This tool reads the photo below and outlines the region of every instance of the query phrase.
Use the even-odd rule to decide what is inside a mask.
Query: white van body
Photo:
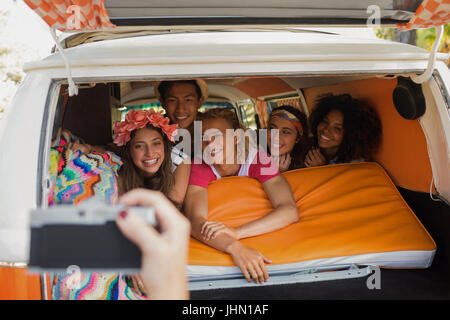
[[[70,62],[70,73],[77,84],[92,82],[130,80],[192,78],[230,78],[260,76],[309,76],[308,81],[315,75],[317,83],[333,82],[333,77],[317,77],[328,75],[343,75],[357,77],[384,75],[403,75],[423,73],[428,64],[429,52],[417,47],[378,39],[352,37],[297,29],[289,31],[233,31],[199,32],[149,35],[88,43],[65,49],[64,53]],[[28,219],[30,210],[39,206],[45,207],[48,187],[48,157],[53,123],[60,84],[67,84],[68,70],[59,51],[40,61],[29,63],[25,66],[26,78],[18,89],[11,106],[0,123],[0,261],[11,263],[26,263],[28,259]],[[449,108],[450,72],[445,63],[448,55],[438,54],[433,77],[422,85],[428,109],[420,121],[426,137],[435,186],[443,200],[450,202],[450,112]]]

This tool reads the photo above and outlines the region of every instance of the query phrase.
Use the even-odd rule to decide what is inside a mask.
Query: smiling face
[[[324,117],[317,127],[317,138],[319,147],[327,151],[328,154],[335,154],[339,148],[344,136],[344,126],[343,128],[344,117],[341,111],[333,109]]]
[[[227,135],[226,129],[233,129],[231,125],[225,119],[217,118],[212,119],[206,119],[202,121],[202,132],[204,139],[202,142],[202,149],[205,155],[205,149],[210,156],[213,161],[211,164],[230,164],[235,162],[234,156],[235,152],[233,152],[237,142],[237,138],[233,135]]]
[[[269,130],[279,129],[279,143],[273,142],[273,146],[271,145],[272,141],[270,131],[267,138],[269,148],[271,148],[271,153],[275,155],[280,155],[290,154],[298,140],[298,132],[297,128],[293,125],[291,121],[280,117],[271,117],[268,126]]]
[[[163,138],[159,132],[154,129],[145,127],[136,131],[134,136],[130,142],[130,152],[131,158],[139,173],[145,178],[153,176],[160,168],[164,160],[164,143]]]
[[[170,119],[172,123],[177,124],[181,128],[187,129],[196,118],[198,110],[203,103],[203,98],[199,98],[195,85],[190,83],[174,83],[168,89],[163,99],[163,105],[167,115]]]

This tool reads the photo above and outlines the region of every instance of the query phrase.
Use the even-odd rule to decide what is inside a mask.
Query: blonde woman
[[[184,206],[186,214],[191,223],[192,236],[210,246],[231,255],[235,263],[242,271],[247,280],[262,283],[268,280],[268,275],[265,263],[271,263],[270,259],[257,250],[244,245],[238,240],[266,233],[280,229],[298,221],[298,211],[290,187],[279,171],[276,165],[267,154],[254,148],[246,148],[240,151],[245,152],[245,163],[239,163],[238,158],[240,154],[238,148],[239,138],[234,135],[230,135],[230,130],[242,129],[233,111],[224,109],[212,109],[203,114],[199,114],[197,120],[202,120],[202,131],[208,141],[203,141],[202,151],[209,151],[213,159],[205,159],[200,163],[194,162],[191,166],[191,173]],[[220,221],[208,221],[208,183],[226,176],[246,176],[257,179],[262,185],[272,203],[274,210],[263,217],[234,228],[227,226]],[[217,135],[208,136],[208,132],[215,131]]]

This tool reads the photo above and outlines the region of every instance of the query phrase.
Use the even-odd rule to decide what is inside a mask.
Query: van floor
[[[360,300],[385,299],[405,299],[409,300],[450,299],[450,208],[446,203],[433,201],[428,194],[410,191],[405,189],[398,188],[402,195],[408,204],[436,242],[437,249],[432,266],[426,269],[381,269],[380,275],[381,289],[368,289],[367,283],[368,277],[307,283],[287,284],[289,285],[256,286],[241,288],[208,290],[191,292],[191,299],[214,300],[276,300],[281,299],[286,300],[297,299],[319,300],[323,299],[337,300],[356,299]]]

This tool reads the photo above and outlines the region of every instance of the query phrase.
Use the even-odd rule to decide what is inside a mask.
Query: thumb
[[[272,263],[272,260],[268,258],[264,255],[262,255],[265,263],[270,263],[268,264]]]

